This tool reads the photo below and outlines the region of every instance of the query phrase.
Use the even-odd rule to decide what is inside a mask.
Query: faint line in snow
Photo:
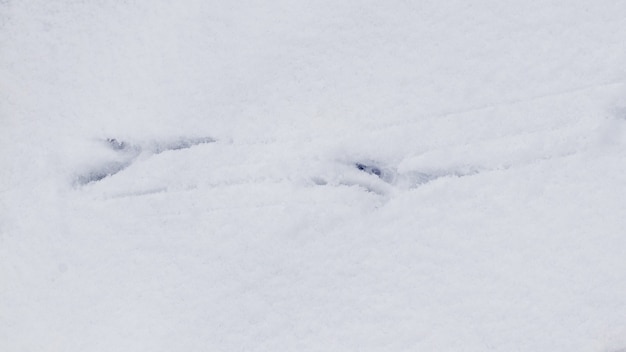
[[[390,122],[377,127],[380,130],[409,125],[423,122],[424,118],[429,119],[458,115],[486,110],[528,102],[534,101],[581,92],[587,90],[615,85],[625,84],[624,80],[620,79],[579,86],[574,88],[541,94],[505,100],[490,104],[483,104],[472,106],[468,106],[457,109],[446,110],[424,114],[418,121],[404,122]]]

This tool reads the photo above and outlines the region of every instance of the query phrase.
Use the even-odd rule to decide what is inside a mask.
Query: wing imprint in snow
[[[103,161],[100,165],[78,175],[74,180],[74,184],[79,186],[97,182],[107,177],[112,176],[122,171],[134,163],[139,155],[143,153],[153,154],[159,154],[168,151],[173,151],[190,148],[200,144],[212,143],[217,140],[209,137],[193,137],[191,138],[182,138],[166,141],[158,141],[146,143],[144,145],[134,144],[114,138],[108,138],[104,141],[108,149],[112,150],[114,153],[111,160]]]
[[[314,184],[322,186],[329,185],[354,186],[358,186],[368,191],[382,195],[387,194],[395,189],[400,190],[413,189],[434,181],[441,178],[450,177],[463,177],[477,174],[481,169],[473,167],[459,167],[455,168],[424,171],[420,170],[412,170],[399,172],[396,167],[389,166],[370,160],[367,161],[361,160],[351,164],[352,172],[341,167],[342,172],[338,172],[335,178],[328,174],[326,178],[318,176],[311,179]]]
[[[170,141],[166,141],[156,142],[150,144],[150,151],[155,154],[158,154],[167,151],[171,151],[185,149],[190,148],[197,145],[216,142],[216,140],[210,137],[201,137],[197,138],[181,138],[174,140]]]

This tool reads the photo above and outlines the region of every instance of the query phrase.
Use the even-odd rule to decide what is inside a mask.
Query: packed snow
[[[624,352],[626,347],[626,2],[619,1],[510,0],[446,1],[154,1],[0,0],[0,351],[477,351]]]

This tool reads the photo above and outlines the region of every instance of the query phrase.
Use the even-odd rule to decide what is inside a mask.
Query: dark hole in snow
[[[375,166],[363,164],[364,163],[356,163],[355,165],[357,169],[358,169],[367,173],[372,174],[379,177],[380,178],[382,178],[382,173],[381,169]]]
[[[447,177],[463,177],[477,173],[480,170],[470,167],[466,167],[458,169],[448,170],[434,170],[430,172],[410,171],[399,174],[396,170],[379,166],[374,162],[365,162],[361,161],[354,164],[355,167],[362,172],[376,176],[383,181],[387,183],[401,187],[414,188],[428,183],[440,178]]]

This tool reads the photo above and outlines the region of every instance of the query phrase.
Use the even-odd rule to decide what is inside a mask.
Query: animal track
[[[109,145],[111,149],[118,151],[124,150],[128,148],[128,144],[126,143],[113,138],[109,138],[105,140]]]
[[[83,185],[99,181],[109,176],[111,176],[123,170],[129,166],[132,162],[111,162],[102,165],[97,169],[89,171],[76,177],[74,184],[78,185]]]
[[[463,170],[440,170],[432,172],[408,171],[410,172],[400,173],[394,169],[385,167],[378,166],[377,163],[369,162],[356,162],[355,167],[361,171],[376,176],[383,181],[392,185],[403,186],[407,188],[414,188],[442,177],[454,176],[459,177],[465,176],[477,173],[479,171],[473,169]]]
[[[427,172],[414,170],[401,172],[395,167],[385,165],[375,161],[367,160],[369,161],[360,160],[337,168],[336,176],[327,173],[325,177],[317,176],[310,178],[313,183],[320,186],[358,186],[368,191],[382,195],[387,195],[395,189],[400,190],[414,189],[440,178],[449,177],[461,177],[473,175],[479,173],[482,169],[469,167],[433,170]]]
[[[199,138],[182,138],[175,140],[171,141],[157,142],[150,144],[150,151],[154,154],[158,154],[167,151],[171,151],[185,149],[201,144],[212,143],[217,141],[213,138],[207,137],[201,137]]]
[[[115,160],[104,161],[97,167],[81,174],[76,177],[74,181],[74,185],[84,185],[97,182],[107,177],[112,176],[122,171],[134,163],[138,156],[144,153],[151,155],[159,154],[168,151],[173,151],[190,148],[197,145],[215,142],[215,139],[208,137],[199,137],[197,138],[181,138],[169,141],[161,141],[145,143],[144,145],[130,143],[113,138],[108,138],[104,141],[108,149],[114,152],[113,159]]]
[[[399,171],[398,167],[367,159],[363,159],[355,161],[345,161],[327,163],[322,162],[317,170],[318,175],[311,175],[310,181],[315,184],[321,186],[357,186],[370,192],[385,196],[399,190],[413,189],[443,177],[461,177],[478,173],[478,169],[465,168],[437,169],[427,171],[406,169]],[[217,142],[212,137],[194,137],[138,143],[111,138],[106,139],[100,143],[105,148],[100,152],[108,152],[107,156],[95,166],[77,175],[74,179],[74,186],[80,186],[95,183],[121,172],[138,161],[143,161],[155,155],[171,151],[177,151],[190,148],[197,145]],[[141,194],[131,192],[130,195]],[[414,168],[420,167],[416,164]]]
[[[378,167],[364,164],[362,163],[358,163],[358,162],[354,165],[358,168],[357,169],[377,176],[380,177],[382,176],[382,172]]]
[[[377,177],[385,182],[389,183],[393,183],[396,178],[396,171],[386,167],[379,166],[378,163],[371,161],[362,161],[354,163],[354,166],[359,170],[363,172]]]

